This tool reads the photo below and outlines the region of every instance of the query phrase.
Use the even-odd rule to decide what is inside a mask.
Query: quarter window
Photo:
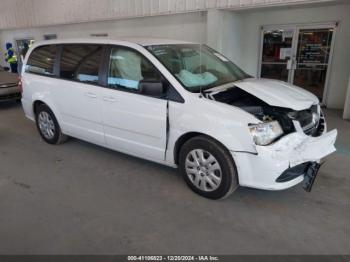
[[[100,62],[102,54],[102,46],[98,45],[83,45],[73,44],[71,45],[64,45],[60,65],[60,77],[66,79],[75,80],[80,82],[97,84],[99,80],[99,70]]]
[[[27,63],[26,66],[25,71],[27,72],[45,75],[53,75],[54,73],[54,66],[58,49],[56,45],[49,45],[45,46],[41,46],[37,48],[31,53]]]
[[[139,90],[139,82],[143,80],[144,81],[160,81],[161,78],[159,73],[155,67],[145,58],[140,54],[132,49],[117,47],[111,49],[108,79],[108,86],[114,88],[124,88],[133,91]]]

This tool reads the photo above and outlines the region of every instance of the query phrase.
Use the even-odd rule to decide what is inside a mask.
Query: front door
[[[148,60],[135,50],[124,47],[112,47],[110,53],[110,58],[108,70],[107,87],[102,89],[102,115],[106,142],[109,147],[118,151],[157,161],[163,161],[165,157],[167,118],[167,101],[163,99],[144,95],[140,93],[139,86],[139,81],[156,80],[160,80],[160,75],[156,69]]]
[[[262,33],[262,48],[260,60],[260,77],[280,80],[285,81],[303,88],[315,94],[321,101],[325,101],[324,96],[327,83],[327,78],[332,48],[332,41],[334,37],[334,33],[335,25],[325,25],[323,26],[304,27],[298,26],[282,26],[264,27]]]

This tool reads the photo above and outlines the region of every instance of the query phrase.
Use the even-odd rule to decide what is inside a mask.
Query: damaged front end
[[[285,107],[282,103],[278,105],[272,105],[238,87],[234,87],[206,94],[207,98],[237,107],[253,115],[262,122],[259,124],[251,124],[249,127],[255,146],[256,152],[246,153],[232,152],[238,168],[240,184],[244,186],[275,190],[285,189],[304,181],[304,189],[310,193],[314,181],[320,166],[321,159],[335,151],[334,145],[337,135],[337,130],[326,133],[326,122],[319,104],[312,102],[306,108],[298,110],[291,108]]]
[[[279,106],[272,106],[243,90],[238,88],[231,88],[224,91],[215,93],[211,93],[208,97],[216,101],[232,105],[237,107],[253,115],[264,123],[274,121],[278,121],[285,135],[292,133],[297,131],[293,121],[299,122],[303,132],[307,135],[315,137],[320,136],[326,129],[325,119],[319,105],[311,105],[309,108],[299,111]]]

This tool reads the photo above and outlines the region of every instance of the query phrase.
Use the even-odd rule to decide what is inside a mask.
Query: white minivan
[[[336,129],[327,133],[325,120],[317,97],[301,88],[280,81],[254,78],[244,72],[223,55],[204,45],[163,39],[135,39],[131,41],[120,41],[109,39],[74,39],[47,41],[33,44],[24,60],[24,69],[21,76],[23,108],[26,116],[35,122],[42,139],[51,144],[59,144],[69,136],[88,141],[118,151],[173,167],[178,167],[189,187],[202,196],[213,199],[221,199],[232,193],[239,185],[268,190],[283,190],[302,182],[305,190],[310,191],[320,166],[321,159],[335,151]]]

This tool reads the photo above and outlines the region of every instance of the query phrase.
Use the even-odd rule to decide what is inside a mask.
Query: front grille
[[[325,130],[326,126],[325,118],[323,113],[321,110],[320,114],[320,118],[319,123],[317,128],[315,129],[314,130],[312,134],[309,135],[316,137],[317,137],[321,135],[322,135]]]
[[[296,112],[292,112],[289,116],[294,120],[298,121],[299,122],[301,127],[306,135],[315,136],[315,134],[319,133],[319,128],[322,123],[323,127],[323,132],[324,128],[324,123],[325,123],[323,115],[320,112],[319,106],[317,105],[313,105],[313,106],[306,110]]]
[[[298,120],[301,126],[304,130],[309,129],[308,127],[314,124],[312,122],[313,119],[312,112],[308,111],[303,111],[297,118],[296,120]]]

